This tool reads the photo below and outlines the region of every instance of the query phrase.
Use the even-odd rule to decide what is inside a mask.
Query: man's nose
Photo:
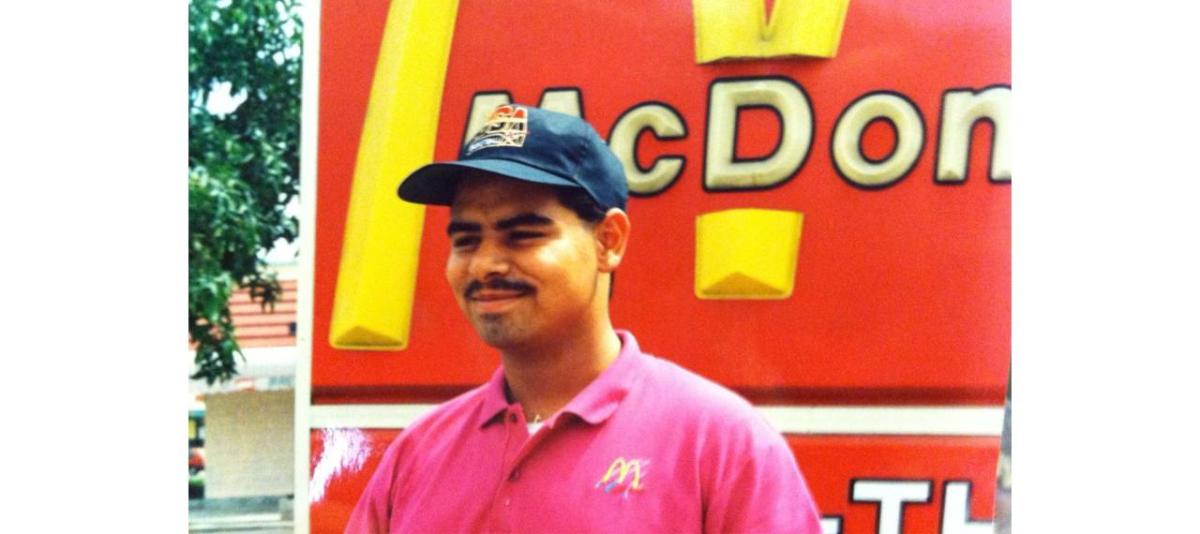
[[[508,274],[510,266],[508,254],[504,247],[498,245],[490,240],[483,240],[472,256],[469,271],[472,278],[482,281],[492,276],[504,276]]]

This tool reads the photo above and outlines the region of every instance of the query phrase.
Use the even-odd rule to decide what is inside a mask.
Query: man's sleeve
[[[344,530],[344,534],[384,534],[388,532],[391,514],[392,488],[396,474],[401,442],[398,438],[388,448],[363,492]]]
[[[741,466],[727,473],[713,490],[705,515],[705,532],[749,532],[762,533],[789,532],[807,534],[821,534],[820,516],[806,483],[801,474],[792,453],[780,435],[749,451]]]

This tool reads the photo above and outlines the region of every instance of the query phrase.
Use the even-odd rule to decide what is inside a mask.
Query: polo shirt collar
[[[507,409],[509,405],[505,391],[506,387],[503,366],[499,366],[495,371],[490,379],[483,387],[481,402],[480,417],[478,423],[479,427],[483,427],[496,418],[496,416]]]
[[[601,423],[614,413],[621,402],[632,388],[640,375],[639,371],[643,363],[644,357],[633,335],[627,330],[616,330],[623,346],[616,360],[567,404],[562,410],[563,413],[572,413],[588,423],[593,425]]]
[[[617,358],[595,379],[579,393],[562,409],[562,413],[572,413],[591,425],[599,424],[612,415],[636,382],[645,358],[633,335],[628,330],[615,330],[623,346]],[[509,405],[505,391],[506,387],[503,366],[500,366],[483,387],[479,423],[480,428],[492,421],[500,413],[506,410]],[[556,422],[551,422],[551,426],[556,426]]]

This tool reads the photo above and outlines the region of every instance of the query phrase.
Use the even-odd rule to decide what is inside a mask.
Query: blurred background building
[[[292,527],[292,497],[294,485],[294,375],[297,356],[296,333],[296,262],[292,259],[273,264],[284,292],[273,309],[251,301],[247,289],[238,290],[230,300],[230,308],[245,361],[239,362],[240,374],[231,381],[210,385],[201,380],[189,380],[189,394],[192,399],[189,409],[189,532],[290,532]]]

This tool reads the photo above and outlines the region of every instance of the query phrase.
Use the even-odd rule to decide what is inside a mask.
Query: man
[[[614,274],[624,257],[632,225],[625,211],[627,192],[622,166],[595,131],[580,119],[531,107],[508,105],[494,110],[485,127],[464,147],[460,160],[424,166],[402,182],[398,194],[408,201],[450,206],[448,280],[460,306],[479,336],[500,352],[501,365],[489,382],[442,405],[404,431],[389,447],[347,525],[347,532],[787,532],[820,533],[819,515],[787,444],[741,397],[666,360],[643,353],[630,332],[613,329],[607,309]]]

